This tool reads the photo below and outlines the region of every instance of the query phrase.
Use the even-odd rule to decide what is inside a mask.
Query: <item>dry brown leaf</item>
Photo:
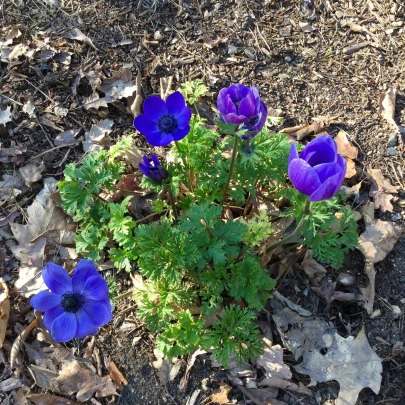
[[[288,405],[284,402],[278,400],[269,396],[266,396],[264,400],[260,398],[260,391],[262,391],[263,390],[252,389],[248,389],[241,385],[240,385],[235,386],[245,394],[254,404],[259,405]],[[264,396],[262,395],[261,395],[262,398]]]
[[[12,121],[11,116],[11,106],[9,106],[4,110],[0,109],[0,125],[4,125],[4,127],[7,123]]]
[[[22,176],[25,183],[28,187],[31,187],[33,183],[37,182],[37,181],[41,180],[42,176],[42,172],[46,169],[45,164],[42,162],[38,165],[34,163],[29,163],[25,166],[20,168],[19,170]]]
[[[394,119],[395,113],[396,96],[397,90],[394,86],[393,88],[388,89],[386,93],[381,93],[379,97],[379,104],[378,113],[384,118],[393,126],[397,129],[399,129]]]
[[[393,186],[390,181],[390,180],[385,177],[384,176],[381,170],[382,169],[369,169],[368,171],[372,178],[376,184],[379,190],[389,193],[397,193],[400,188],[400,186]]]
[[[100,96],[97,92],[93,92],[89,97],[85,98],[85,102],[84,102],[83,106],[86,110],[93,109],[93,108],[97,110],[101,107],[108,107],[108,103],[111,103],[113,100],[109,98],[105,97],[100,97]]]
[[[193,366],[198,355],[204,354],[208,353],[204,350],[198,349],[196,349],[189,358],[187,363],[186,370],[179,384],[179,388],[182,393],[185,389],[186,389],[191,369]]]
[[[369,285],[365,288],[360,288],[363,295],[364,308],[366,309],[368,314],[371,315],[373,311],[373,307],[375,296],[375,278],[376,272],[374,268],[374,263],[366,262],[365,267],[365,272],[369,280]]]
[[[94,370],[90,368],[90,363],[84,359],[79,360],[73,359],[62,362],[62,367],[55,381],[57,388],[56,392],[67,395],[71,395],[77,392],[76,396],[77,400],[84,402],[91,398],[96,391],[96,397],[103,397],[117,394],[115,386],[109,376],[101,377],[96,374]]]
[[[354,177],[357,173],[356,169],[355,162],[349,158],[346,158],[347,166],[346,172],[344,177],[348,179]]]
[[[131,69],[123,69],[122,71],[118,72],[111,77],[104,80],[101,86],[102,93],[105,93],[105,97],[114,101],[118,100],[118,99],[131,97],[137,90],[137,86],[132,83],[132,74]]]
[[[5,336],[7,329],[10,312],[10,305],[8,289],[7,285],[3,278],[0,278],[0,348],[2,347],[4,342]]]
[[[305,272],[309,277],[310,279],[319,278],[320,278],[327,273],[326,269],[313,258],[312,254],[312,250],[307,250],[304,258],[302,264],[303,268]]]
[[[31,118],[35,117],[35,106],[30,98],[23,106],[22,111],[23,109],[23,112],[27,113]]]
[[[10,201],[14,201],[16,196],[29,189],[25,185],[19,172],[17,172],[13,175],[5,174],[3,176],[3,180],[0,181],[0,201],[4,201],[8,202]]]
[[[340,336],[335,332],[324,337],[324,343],[323,353],[319,350],[308,350],[303,353],[303,361],[299,365],[295,366],[296,371],[300,373],[309,375],[311,378],[311,386],[318,382],[325,382],[333,380],[338,381],[340,388],[338,397],[336,401],[336,405],[355,405],[359,394],[362,389],[368,387],[378,394],[381,386],[382,361],[376,354],[371,347],[368,341],[363,328],[355,339],[351,336],[346,339]]]
[[[90,38],[88,37],[82,32],[77,28],[73,28],[71,31],[65,34],[66,38],[67,38],[83,42],[88,45],[94,49],[98,51],[98,50]]]
[[[85,152],[97,151],[102,149],[101,144],[105,144],[106,140],[109,140],[108,134],[112,131],[112,127],[115,122],[109,119],[105,119],[94,125],[89,131],[85,133],[85,141],[82,142],[83,148]]]
[[[345,132],[344,131],[340,131],[334,139],[336,141],[338,149],[338,153],[342,155],[343,157],[351,159],[357,159],[358,153],[358,148],[351,144],[347,138],[347,136]]]
[[[65,131],[57,135],[54,141],[55,146],[71,146],[76,144],[80,142],[76,139],[76,136],[80,133],[80,128],[78,129],[73,129]]]
[[[110,376],[114,383],[119,387],[121,387],[121,385],[126,385],[129,383],[128,382],[112,360],[109,360],[108,365],[108,370],[110,374]]]
[[[0,151],[0,162],[5,163],[9,163],[9,162],[13,163],[18,164],[22,163],[25,160],[22,154],[26,151],[19,148],[1,148]]]
[[[210,397],[211,402],[213,402],[222,405],[227,404],[229,403],[228,396],[229,393],[232,389],[232,387],[221,381],[219,384],[220,386],[218,389],[214,390]]]
[[[42,393],[40,394],[34,394],[26,395],[25,397],[35,404],[38,405],[79,405],[79,403],[70,400],[63,397],[56,396],[48,394],[44,394]]]
[[[402,232],[400,227],[390,222],[373,219],[370,224],[367,224],[366,229],[360,236],[357,248],[362,252],[367,260],[373,263],[376,263],[382,261],[392,249],[399,238]]]

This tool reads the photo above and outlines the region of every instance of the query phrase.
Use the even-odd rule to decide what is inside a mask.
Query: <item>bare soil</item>
[[[234,83],[256,86],[265,102],[277,116],[280,111],[284,118],[283,128],[310,123],[312,118],[326,116],[335,120],[324,129],[333,135],[343,129],[360,151],[356,165],[357,175],[347,186],[363,181],[361,191],[370,189],[363,170],[380,168],[392,184],[400,187],[392,212],[378,213],[381,219],[404,225],[405,167],[401,138],[393,141],[394,150],[387,146],[396,131],[377,113],[379,95],[394,85],[398,90],[395,115],[396,123],[405,125],[405,51],[404,42],[405,6],[401,0],[303,0],[279,1],[271,0],[181,1],[158,1],[154,12],[152,0],[63,0],[61,9],[51,9],[45,0],[0,1],[1,41],[13,25],[17,24],[22,33],[21,43],[28,43],[49,38],[50,44],[72,52],[70,65],[64,65],[21,58],[12,67],[0,61],[0,108],[13,107],[13,125],[0,128],[2,146],[24,148],[25,159],[40,156],[47,167],[43,175],[61,179],[66,163],[79,161],[84,154],[80,146],[55,148],[52,140],[63,130],[82,127],[81,135],[100,119],[107,117],[114,120],[112,138],[133,132],[132,118],[119,105],[88,112],[80,107],[90,90],[84,81],[72,94],[72,85],[79,68],[87,70],[99,63],[108,77],[124,66],[130,66],[135,77],[140,69],[144,96],[160,93],[160,78],[173,76],[173,87],[196,78],[203,79],[215,96],[219,89]],[[398,341],[404,341],[405,279],[405,239],[403,235],[386,259],[377,264],[375,309],[382,310],[379,317],[371,319],[359,303],[333,303],[329,308],[311,289],[310,281],[298,267],[292,268],[278,288],[281,293],[318,316],[335,324],[343,336],[349,335],[345,325],[351,324],[351,334],[356,335],[364,323],[369,343],[384,361],[383,384],[378,396],[366,388],[360,395],[356,405],[405,404],[405,385],[404,354],[392,356],[392,346]],[[123,302],[116,308],[122,319],[102,333],[97,342],[104,358],[111,357],[129,382],[116,402],[122,405],[184,404],[196,390],[201,390],[196,403],[204,403],[219,381],[226,381],[226,373],[211,367],[208,356],[197,357],[186,392],[179,392],[178,383],[184,372],[185,364],[174,381],[162,387],[152,365],[154,337],[135,321],[135,309],[128,308],[134,304]],[[278,398],[289,404],[333,404],[338,392],[338,384],[331,382],[312,387],[313,397],[296,396],[282,391]],[[348,256],[343,269],[356,275],[357,289],[367,283],[363,256],[357,251]],[[65,32],[75,26],[92,39],[97,50],[82,42],[66,39]],[[20,107],[30,99],[38,110],[34,118],[22,113]],[[7,254],[3,273],[12,273],[18,266],[14,258]],[[22,208],[27,206],[38,190],[32,189],[17,200]],[[250,403],[235,386],[229,397],[241,404]],[[202,113],[211,121],[215,116],[212,101],[207,101]],[[65,117],[56,117],[51,110],[58,103],[70,111]],[[395,320],[391,305],[399,305],[403,314]],[[17,167],[4,163],[1,174],[12,172]],[[295,374],[295,382],[310,383],[307,377]],[[40,124],[45,116],[54,123],[54,127]],[[2,216],[6,216],[13,207],[1,206]],[[122,326],[126,321],[134,327],[123,331]],[[124,292],[127,280],[123,277],[120,288]],[[331,270],[330,278],[336,280],[338,272]],[[138,134],[137,145],[146,146]],[[120,45],[121,40],[131,40],[129,44]],[[364,44],[360,49],[351,48],[357,44]],[[6,246],[3,235],[1,245]]]

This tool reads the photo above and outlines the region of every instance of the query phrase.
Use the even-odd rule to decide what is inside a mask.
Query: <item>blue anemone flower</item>
[[[221,89],[218,95],[217,102],[217,106],[223,121],[230,124],[240,125],[242,129],[249,131],[249,134],[242,137],[245,140],[258,134],[264,126],[267,118],[267,107],[261,100],[257,89],[254,87],[249,88],[242,84],[234,84],[226,88]]]
[[[339,190],[344,180],[347,165],[346,161],[337,151],[337,145],[333,138],[328,135],[322,135],[307,144],[305,148],[298,155],[295,142],[293,142],[290,151],[288,167],[288,174],[290,179],[294,186],[299,192],[308,196],[310,202],[325,200],[332,198]]]
[[[162,167],[160,162],[156,155],[152,153],[150,153],[151,160],[149,160],[146,155],[142,158],[144,163],[139,163],[139,167],[145,176],[154,181],[158,183],[162,183],[166,178],[167,180],[168,175],[167,171]]]
[[[143,105],[144,114],[137,116],[134,121],[135,128],[140,132],[145,135],[147,142],[153,146],[167,146],[173,141],[178,141],[184,138],[190,131],[190,127],[189,123],[191,116],[191,110],[186,104],[184,97],[178,90],[167,97],[166,102],[158,96],[151,96],[146,99]]]
[[[104,325],[112,319],[112,308],[108,296],[109,292],[106,281],[98,272],[94,263],[89,260],[80,260],[71,279],[68,273],[63,267],[50,263],[42,270],[42,276],[46,285],[52,291],[41,291],[31,299],[30,303],[32,307],[44,313],[43,320],[44,325],[50,332],[56,342],[67,342],[74,338],[80,339],[98,333],[98,328]]]

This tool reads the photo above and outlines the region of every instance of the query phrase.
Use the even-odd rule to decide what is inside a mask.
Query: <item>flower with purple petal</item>
[[[167,180],[168,175],[167,171],[162,167],[160,162],[156,155],[152,153],[150,153],[151,160],[149,160],[146,155],[142,158],[144,163],[139,163],[139,167],[144,175],[150,179],[158,183],[162,183],[166,178]]]
[[[191,118],[191,110],[186,104],[184,97],[178,90],[168,96],[166,102],[158,96],[151,96],[146,99],[143,105],[144,114],[137,116],[134,120],[134,126],[140,132],[145,135],[147,142],[154,146],[167,146],[173,141],[178,141],[184,138],[190,131],[190,127],[189,122]]]
[[[239,125],[241,129],[249,131],[251,132],[247,136],[243,136],[242,139],[248,139],[249,137],[253,137],[259,133],[265,124],[267,116],[267,107],[261,100],[257,89],[254,87],[249,88],[241,84],[235,84],[225,88],[221,89],[218,95],[217,102],[217,106],[220,114],[223,121],[230,124]]]
[[[345,159],[337,153],[337,146],[335,141],[328,135],[322,135],[310,142],[302,151],[299,156],[296,147],[295,142],[292,144],[289,157],[288,170],[289,177],[294,186],[299,192],[308,196],[310,202],[329,199],[335,195],[339,190],[343,182],[346,171],[347,164]]]
[[[63,267],[50,263],[42,270],[42,277],[50,291],[41,291],[30,300],[31,306],[39,311],[44,312],[43,323],[57,342],[67,342],[74,338],[80,339],[98,333],[98,328],[104,325],[112,319],[112,308],[108,296],[109,292],[106,281],[98,272],[94,263],[89,260],[80,260],[71,279],[68,273]]]

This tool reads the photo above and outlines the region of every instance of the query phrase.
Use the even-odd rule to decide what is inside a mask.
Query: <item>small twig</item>
[[[71,147],[76,145],[78,143],[73,143],[75,144],[62,145],[56,146],[41,153],[27,160],[27,162],[33,161],[34,160],[48,153],[61,148],[67,147]]]
[[[27,83],[33,87],[38,91],[43,94],[46,98],[54,104],[59,104],[54,100],[41,90],[29,81],[26,79],[24,79]]]

